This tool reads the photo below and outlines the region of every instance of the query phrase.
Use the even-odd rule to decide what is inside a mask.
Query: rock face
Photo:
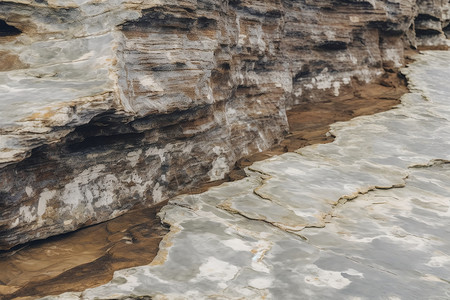
[[[352,85],[373,81],[387,71],[394,71],[403,65],[405,46],[446,46],[445,35],[448,31],[449,5],[443,1],[368,1],[287,1],[150,0],[144,1],[119,0],[115,1],[33,1],[11,0],[0,2],[0,249],[6,249],[21,243],[69,231],[118,216],[138,204],[148,205],[166,199],[203,181],[222,179],[237,159],[246,154],[268,148],[282,138],[287,129],[286,109],[304,101],[330,101],[334,95],[352,94]]]
[[[163,239],[157,256],[151,264],[117,271],[110,283],[87,290],[42,298],[46,300],[65,299],[337,299],[447,299],[449,294],[450,264],[450,185],[450,100],[449,96],[450,87],[449,50],[422,54],[405,72],[415,92],[406,94],[396,109],[335,124],[330,127],[336,139],[331,143],[310,146],[255,163],[247,169],[249,177],[224,184],[197,195],[181,195],[170,200],[160,213],[163,222],[170,225],[170,231]]]

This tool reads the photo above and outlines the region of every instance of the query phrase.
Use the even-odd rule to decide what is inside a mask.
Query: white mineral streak
[[[450,52],[427,52],[405,71],[413,92],[404,96],[401,105],[390,111],[333,125],[331,129],[337,140],[330,144],[312,146],[254,164],[248,171],[249,178],[215,187],[200,195],[184,195],[173,200],[161,212],[162,220],[171,225],[171,232],[162,243],[160,253],[152,265],[117,271],[111,283],[76,294],[65,294],[45,299],[108,299],[149,295],[155,299],[385,299],[448,299],[450,295],[450,164],[450,70],[448,66]]]

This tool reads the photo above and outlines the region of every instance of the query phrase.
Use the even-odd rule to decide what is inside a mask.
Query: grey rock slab
[[[405,72],[413,87],[413,93],[406,95],[401,104],[394,110],[333,125],[331,132],[337,137],[333,143],[313,146],[256,163],[249,168],[247,178],[220,186],[198,195],[182,195],[172,200],[160,213],[161,219],[172,227],[161,244],[157,258],[149,265],[117,271],[110,283],[78,293],[65,294],[44,299],[113,299],[125,297],[150,296],[156,299],[447,299],[450,295],[450,155],[449,68],[450,52],[425,52]],[[441,82],[435,81],[438,73]]]

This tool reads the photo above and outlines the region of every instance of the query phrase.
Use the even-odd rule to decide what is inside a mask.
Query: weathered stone
[[[265,149],[280,140],[287,129],[286,108],[305,101],[325,101],[338,94],[351,93],[354,82],[370,82],[387,71],[395,70],[403,65],[403,48],[408,44],[443,45],[443,29],[448,23],[448,5],[437,1],[288,1],[149,0],[145,1],[33,1],[12,0],[0,2],[0,211],[0,250],[31,240],[42,238],[113,218],[137,204],[148,205],[166,199],[203,181],[221,179],[239,157]],[[433,33],[433,38],[422,37],[423,30]],[[418,28],[416,41],[413,23]]]
[[[436,53],[428,52],[405,70],[414,92],[405,95],[397,109],[332,125],[333,143],[310,146],[293,153],[287,153],[252,165],[248,172],[249,177],[213,188],[200,195],[182,195],[169,201],[160,214],[164,222],[171,225],[170,231],[162,241],[158,255],[150,265],[117,271],[108,284],[80,292],[47,297],[43,299],[117,299],[146,296],[156,299],[437,299],[448,298],[450,273],[450,185],[450,143],[449,70],[450,51]]]

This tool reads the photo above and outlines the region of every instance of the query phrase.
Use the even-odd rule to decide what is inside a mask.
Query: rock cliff
[[[404,49],[410,47],[447,47],[445,35],[449,33],[450,7],[448,1],[417,0],[300,0],[255,1],[249,0],[119,0],[115,1],[9,0],[0,2],[0,249],[7,249],[18,244],[69,231],[116,217],[137,205],[150,205],[168,198],[203,181],[222,179],[242,155],[266,149],[281,140],[288,128],[286,110],[301,102],[328,101],[339,95],[352,95],[354,86],[371,82],[387,72],[396,72],[404,63]]]

